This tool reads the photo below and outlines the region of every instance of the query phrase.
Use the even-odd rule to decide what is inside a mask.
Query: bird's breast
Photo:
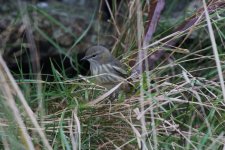
[[[111,64],[105,64],[91,63],[90,65],[91,73],[96,79],[99,84],[114,83],[114,84],[119,82],[123,80],[123,78],[118,75],[115,71]]]

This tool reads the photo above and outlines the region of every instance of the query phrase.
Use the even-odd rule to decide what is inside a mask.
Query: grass
[[[0,146],[3,149],[98,149],[211,149],[224,149],[225,112],[224,105],[224,66],[224,19],[223,15],[224,9],[218,9],[213,13],[208,14],[204,4],[203,19],[196,24],[190,27],[192,29],[173,33],[171,28],[178,28],[178,24],[168,27],[161,25],[167,22],[168,16],[162,18],[151,42],[144,49],[148,56],[158,50],[167,51],[163,57],[154,59],[153,69],[140,74],[136,81],[136,93],[128,94],[125,98],[109,103],[92,103],[97,100],[106,101],[104,88],[92,82],[93,77],[80,75],[71,79],[66,77],[64,67],[61,72],[55,69],[61,67],[61,61],[57,67],[52,63],[51,68],[53,75],[53,81],[37,80],[33,78],[27,79],[21,69],[15,80],[0,56],[1,97],[0,126],[0,135],[1,139]],[[121,21],[119,17],[112,20],[111,25],[115,30],[116,43],[112,47],[113,53],[125,64],[129,67],[131,73],[135,67],[130,65],[133,60],[137,60],[143,45],[145,33],[141,28],[145,25],[146,12],[144,8],[149,5],[144,1],[135,1],[134,4],[121,3],[119,7],[114,6],[109,15],[120,13],[127,18]],[[58,43],[38,26],[34,26],[35,33],[39,34],[45,38],[52,46],[66,54],[65,49],[60,47]],[[67,32],[67,28],[42,9],[39,15],[43,14],[50,23],[55,24]],[[73,48],[86,37],[89,25],[80,36],[72,35],[77,38],[72,46]],[[165,39],[175,39],[179,41],[177,45],[164,48]],[[172,3],[166,13],[172,13],[176,3]]]

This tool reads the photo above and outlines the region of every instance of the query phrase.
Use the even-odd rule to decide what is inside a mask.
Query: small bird
[[[123,68],[125,67],[115,58],[112,55],[108,49],[102,46],[98,46],[100,45],[96,46],[93,46],[87,49],[85,56],[82,60],[86,60],[89,61],[90,65],[90,67],[91,75],[96,76],[96,82],[101,85],[108,89],[110,89],[114,87],[116,85],[121,82],[124,82],[121,89],[126,91],[129,87],[129,85],[127,81],[126,82],[127,73]]]

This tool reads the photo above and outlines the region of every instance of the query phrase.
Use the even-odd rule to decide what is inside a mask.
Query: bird
[[[83,60],[87,60],[90,64],[90,71],[92,76],[95,76],[96,82],[98,84],[105,87],[105,88],[109,90],[113,88],[116,85],[121,82],[124,82],[121,87],[120,89],[125,90],[123,91],[129,90],[130,86],[127,80],[125,79],[128,77],[128,73],[127,72],[124,68],[125,68],[123,64],[114,57],[106,47],[98,45],[94,46],[92,46],[87,49],[85,53],[85,56],[81,59]]]

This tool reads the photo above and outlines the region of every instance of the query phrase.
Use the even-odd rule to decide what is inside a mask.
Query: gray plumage
[[[108,88],[110,88],[112,87],[119,82],[124,81],[127,76],[127,74],[125,70],[123,69],[124,67],[118,60],[114,58],[108,49],[102,46],[93,46],[89,48],[88,48],[83,59],[87,60],[90,62],[90,66],[91,74],[96,77],[97,82],[102,85]]]

